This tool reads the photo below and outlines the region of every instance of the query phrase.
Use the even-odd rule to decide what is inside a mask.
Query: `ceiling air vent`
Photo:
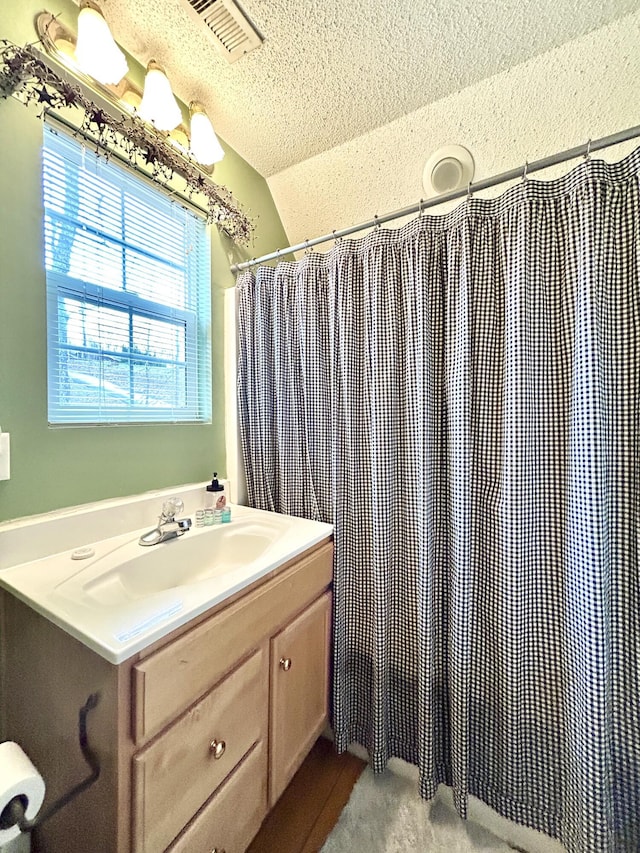
[[[189,6],[206,26],[209,33],[216,47],[229,63],[233,63],[242,56],[260,46],[264,39],[255,26],[234,0],[186,0]]]

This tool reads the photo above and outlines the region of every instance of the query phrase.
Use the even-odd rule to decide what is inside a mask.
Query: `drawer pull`
[[[222,848],[213,848],[211,852],[212,853],[226,853],[226,850]]]
[[[222,757],[226,749],[226,744],[224,740],[213,739],[210,743],[210,751],[213,755],[214,759],[218,760]],[[221,849],[218,853],[225,853]]]
[[[279,662],[279,664],[282,670],[286,672],[290,670],[292,665],[292,662],[290,658],[281,658]]]

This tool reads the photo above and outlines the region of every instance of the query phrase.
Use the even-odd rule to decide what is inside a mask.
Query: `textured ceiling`
[[[212,44],[205,25],[194,19],[184,0],[102,0],[103,11],[118,42],[144,64],[153,57],[165,65],[175,92],[185,101],[198,98],[205,104],[218,133],[265,177],[271,175],[483,79],[599,27],[640,7],[639,0],[448,0],[244,0],[243,7],[266,38],[263,46],[229,65]]]

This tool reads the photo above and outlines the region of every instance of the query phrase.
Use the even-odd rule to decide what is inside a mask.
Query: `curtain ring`
[[[423,208],[423,198],[420,198],[419,203],[419,216],[422,216]]]
[[[523,182],[527,180],[528,162],[526,159],[525,162],[523,171],[522,180]]]
[[[472,193],[471,189],[472,183],[471,181],[468,182],[467,197],[467,202],[470,202],[472,197]]]
[[[376,214],[374,214],[374,228],[376,231],[380,229],[380,223],[378,219],[378,215]]]
[[[305,253],[308,253],[310,250],[309,240],[307,237],[305,240]]]
[[[592,141],[589,137],[584,155],[585,162],[586,160],[587,162],[590,158],[590,154]]]

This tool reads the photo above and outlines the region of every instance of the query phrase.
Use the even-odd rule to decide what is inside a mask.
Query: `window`
[[[45,125],[43,155],[44,238],[47,291],[49,422],[53,424],[160,422],[204,422],[211,419],[210,321],[210,253],[205,221],[129,170],[102,158],[75,140]]]

